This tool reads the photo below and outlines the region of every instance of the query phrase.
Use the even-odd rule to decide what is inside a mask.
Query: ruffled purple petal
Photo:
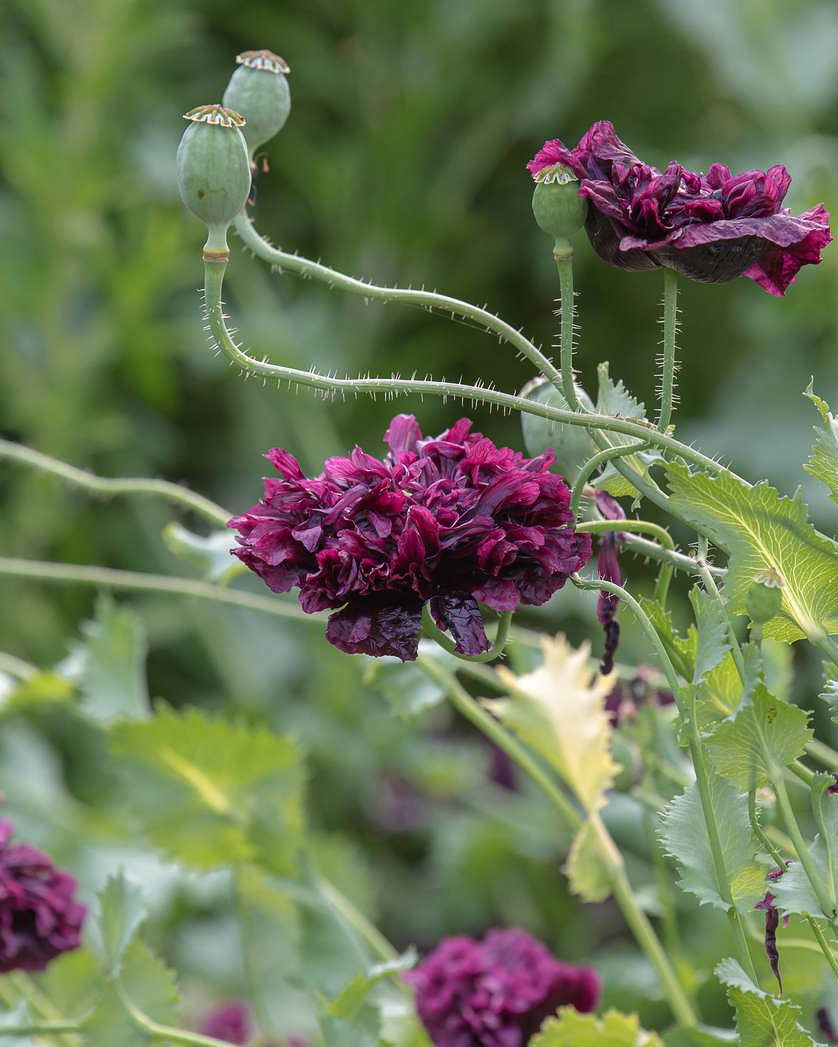
[[[404,603],[386,602],[373,597],[352,600],[345,607],[329,616],[326,632],[326,639],[340,650],[350,654],[365,654],[375,657],[394,656],[404,661],[416,660],[421,623],[421,601],[407,599]]]
[[[467,655],[476,655],[489,650],[490,646],[485,630],[482,616],[478,604],[472,596],[457,595],[432,598],[429,605],[432,616],[436,624],[441,630],[450,632],[455,641],[457,652]]]

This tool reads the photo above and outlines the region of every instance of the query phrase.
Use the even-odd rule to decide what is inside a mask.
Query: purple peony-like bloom
[[[200,1032],[205,1035],[236,1045],[246,1045],[252,1036],[251,1024],[248,1009],[243,1002],[236,1000],[231,1000],[219,1006],[206,1015],[201,1025]]]
[[[50,961],[60,954],[80,946],[82,925],[86,914],[86,907],[75,900],[76,882],[71,875],[57,868],[45,854],[27,845],[9,843],[14,829],[8,822],[0,821],[0,974],[20,970],[33,972],[44,970]]]
[[[797,217],[782,205],[792,179],[783,165],[773,165],[767,172],[751,170],[733,174],[725,164],[713,163],[706,174],[691,171],[672,161],[663,173],[639,160],[617,136],[609,120],[594,123],[573,150],[557,139],[546,142],[527,167],[534,176],[544,168],[561,162],[580,179],[580,195],[590,201],[585,229],[596,252],[611,265],[637,271],[666,266],[696,281],[724,282],[744,274],[772,295],[782,296],[803,265],[820,263],[822,251],[831,240],[828,211],[820,204]]]
[[[531,459],[471,431],[471,421],[463,419],[436,438],[424,438],[413,415],[397,415],[384,435],[389,451],[382,461],[356,447],[348,457],[329,458],[319,476],[307,479],[294,457],[280,448],[266,454],[282,478],[265,478],[263,499],[230,522],[240,546],[232,551],[276,593],[300,588],[300,605],[308,613],[331,609],[325,637],[346,652],[415,659],[425,602],[438,627],[451,633],[459,652],[474,655],[490,648],[477,600],[497,612],[513,611],[520,604],[542,605],[591,557],[590,536],[573,531],[568,488],[561,477],[550,472],[553,452]]]
[[[415,987],[418,1013],[436,1047],[523,1047],[538,1030],[543,1021],[563,1005],[571,1005],[581,1012],[593,1011],[600,997],[601,987],[599,976],[592,968],[567,965],[554,958],[542,944],[523,931],[515,929],[497,929],[488,932],[481,941],[466,937],[454,937],[443,940],[420,964],[404,976]]]

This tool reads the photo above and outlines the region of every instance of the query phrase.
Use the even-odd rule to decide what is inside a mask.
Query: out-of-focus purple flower
[[[70,874],[57,868],[48,857],[38,850],[24,844],[9,842],[14,830],[10,823],[0,820],[0,974],[15,971],[41,971],[59,954],[73,950],[80,945],[82,925],[87,911],[75,898],[77,882]]]
[[[418,1012],[436,1047],[523,1047],[537,1031],[544,1020],[563,1005],[571,1005],[581,1012],[590,1012],[596,1007],[601,991],[600,978],[592,968],[570,966],[555,959],[542,944],[523,931],[515,929],[491,930],[481,941],[466,937],[454,937],[443,940],[420,964],[404,977],[415,987]]]
[[[605,638],[605,646],[601,666],[601,673],[606,674],[612,671],[616,652],[619,644],[620,628],[616,618],[620,597],[601,590],[597,603],[597,617],[604,630]],[[623,579],[617,552],[617,544],[621,536],[616,530],[602,534],[599,538],[597,560],[597,574],[599,578],[622,585]],[[622,520],[627,517],[618,502],[604,491],[596,491],[595,502],[602,517],[608,520]]]
[[[246,1045],[252,1036],[250,1017],[246,1004],[238,1000],[231,1000],[217,1007],[206,1015],[201,1025],[200,1032],[204,1035],[213,1037],[235,1045]]]
[[[663,173],[639,160],[617,136],[609,120],[594,123],[574,149],[569,149],[558,139],[547,142],[527,166],[534,176],[543,168],[559,162],[571,169],[580,181],[580,195],[589,200],[586,229],[594,250],[611,265],[638,271],[665,265],[694,280],[719,283],[743,275],[752,279],[771,295],[782,296],[803,265],[820,263],[822,251],[831,240],[828,213],[821,203],[796,218],[782,205],[792,179],[783,165],[773,165],[767,172],[751,170],[733,174],[725,164],[713,163],[706,174],[688,170],[672,161]]]
[[[777,980],[780,993],[783,993],[783,984],[779,966],[780,960],[776,937],[776,933],[779,925],[779,913],[773,903],[775,899],[774,895],[769,891],[760,902],[756,903],[755,909],[765,911],[764,945],[771,969]]]
[[[319,477],[309,479],[289,452],[276,448],[266,455],[282,477],[265,479],[263,499],[228,524],[238,532],[235,554],[277,593],[300,587],[300,604],[307,614],[332,608],[325,637],[344,652],[415,659],[423,606],[426,602],[438,627],[451,633],[460,653],[477,654],[490,648],[477,600],[498,612],[512,611],[520,605],[545,603],[590,556],[590,536],[573,531],[568,488],[561,477],[550,472],[553,452],[531,459],[471,431],[471,422],[463,418],[437,438],[424,438],[414,417],[400,414],[393,419],[384,437],[390,453],[380,461],[356,447],[348,457],[328,458]]]
[[[827,1042],[832,1043],[838,1043],[838,1037],[832,1023],[828,1010],[824,1007],[817,1009],[816,1018],[820,1034],[826,1038]]]
[[[502,789],[512,792],[517,791],[519,786],[517,768],[514,762],[508,754],[491,740],[487,739],[489,750],[489,765],[488,774],[489,780]]]
[[[652,686],[652,672],[641,665],[630,681],[619,680],[606,699],[605,707],[612,726],[616,727],[623,719],[632,719],[641,705],[654,704],[662,707],[674,704],[674,696],[671,691]]]
[[[378,782],[372,814],[372,820],[376,827],[385,833],[397,834],[414,832],[427,821],[427,804],[425,798],[409,780],[397,774],[385,774]]]

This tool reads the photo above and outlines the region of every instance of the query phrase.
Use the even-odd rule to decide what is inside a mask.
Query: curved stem
[[[69,1034],[79,1034],[83,1031],[80,1023],[69,1021],[64,1022],[52,1022],[28,1024],[17,1026],[6,1026],[0,1027],[0,1041],[6,1038],[40,1036],[63,1036]]]
[[[676,271],[664,267],[664,280],[663,351],[660,396],[660,408],[657,426],[660,431],[666,432],[669,427],[673,409],[676,363],[675,357],[676,349],[675,343],[677,323],[677,304],[678,288]]]
[[[819,874],[812,861],[808,847],[803,837],[795,815],[782,777],[777,776],[776,780],[772,783],[787,831],[792,840],[799,859],[826,919],[831,920],[836,916],[829,891],[823,883]]]
[[[745,482],[712,459],[665,434],[656,432],[649,424],[592,412],[584,414],[558,408],[519,396],[480,386],[443,381],[376,377],[372,378],[338,378],[254,359],[235,344],[226,326],[221,297],[226,262],[209,261],[205,265],[205,298],[206,316],[211,332],[219,348],[231,361],[250,373],[296,385],[304,385],[331,393],[407,394],[412,393],[464,399],[490,404],[576,426],[611,431],[646,440],[679,457],[714,473],[728,475]]]
[[[649,445],[639,442],[635,444],[605,447],[592,456],[582,467],[573,484],[571,492],[570,509],[575,518],[578,514],[579,506],[584,493],[585,486],[599,467],[609,462],[630,455]]]
[[[512,616],[512,612],[505,612],[500,615],[495,638],[488,650],[475,655],[468,655],[457,651],[455,641],[440,629],[434,621],[429,609],[429,605],[426,601],[422,608],[422,627],[425,634],[449,654],[463,661],[483,663],[492,662],[502,655],[508,640]]]
[[[317,889],[328,904],[339,916],[367,945],[378,958],[386,962],[398,959],[399,953],[389,941],[345,895],[329,880],[318,874],[316,881]]]
[[[212,1037],[179,1029],[161,1024],[153,1020],[131,1002],[124,992],[120,992],[121,1001],[131,1019],[138,1028],[142,1029],[152,1041],[161,1041],[168,1044],[181,1044],[187,1047],[229,1047],[228,1041],[222,1041]]]
[[[108,497],[131,494],[158,497],[174,502],[199,514],[217,524],[226,525],[233,514],[210,500],[180,485],[159,479],[139,478],[103,478],[27,447],[4,439],[0,439],[0,459],[4,458],[51,473],[92,493]]]
[[[807,921],[818,943],[823,954],[831,968],[834,975],[838,980],[838,960],[823,931],[817,921],[811,917],[807,917]]]

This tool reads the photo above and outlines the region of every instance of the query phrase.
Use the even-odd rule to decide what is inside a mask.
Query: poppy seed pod
[[[555,455],[555,464],[559,473],[572,483],[575,479],[581,466],[595,453],[597,449],[586,428],[566,424],[531,414],[521,413],[521,420],[524,445],[529,455],[537,456],[551,449]],[[564,410],[570,410],[563,395],[553,384],[542,377],[536,377],[523,387],[520,395],[536,402]],[[577,396],[585,408],[593,410],[594,406],[585,392],[577,386]]]
[[[246,119],[246,124],[243,132],[251,159],[256,149],[276,135],[283,127],[290,113],[291,102],[287,76],[290,72],[290,67],[281,57],[268,50],[245,51],[236,57],[238,68],[234,71],[223,96],[224,105],[232,108]]]
[[[228,252],[226,234],[230,224],[243,207],[250,191],[251,175],[246,143],[240,129],[245,123],[244,118],[234,111],[218,105],[203,105],[183,115],[190,123],[183,135],[177,152],[177,172],[179,192],[184,205],[207,225],[209,233],[204,249],[205,257],[226,258]]]
[[[584,227],[589,203],[579,195],[580,183],[574,173],[562,164],[558,163],[541,169],[534,176],[536,186],[533,194],[532,207],[536,222],[543,231],[558,240],[567,239]]]

